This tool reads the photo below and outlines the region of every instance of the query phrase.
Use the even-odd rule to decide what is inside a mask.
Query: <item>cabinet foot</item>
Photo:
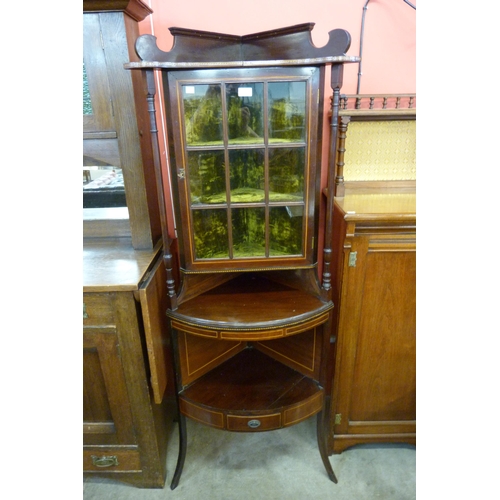
[[[325,423],[324,419],[325,411],[324,409],[317,414],[317,434],[318,446],[323,463],[329,478],[333,482],[337,484],[338,482],[328,457],[326,436],[325,429]]]
[[[179,450],[177,463],[174,475],[170,487],[173,491],[177,486],[179,482],[182,472],[186,456],[187,440],[186,417],[179,412],[177,419],[179,428]]]

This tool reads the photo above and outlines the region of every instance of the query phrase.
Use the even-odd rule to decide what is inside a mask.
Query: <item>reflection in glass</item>
[[[268,84],[269,141],[270,143],[277,142],[296,142],[305,140],[306,108],[306,82],[302,81],[295,82],[273,82]]]
[[[88,82],[88,78],[86,70],[85,62],[83,62],[83,115],[92,115],[93,113],[91,98],[89,88]]]
[[[271,207],[269,219],[270,231],[270,256],[297,255],[302,255],[303,251],[302,246],[302,239],[303,207],[299,206],[291,207]]]
[[[229,151],[230,177],[231,203],[262,202],[265,200],[264,183],[264,149],[239,149]]]
[[[263,208],[233,208],[232,213],[233,254],[234,258],[256,257],[265,257],[265,209]]]
[[[189,151],[188,156],[189,182],[192,204],[222,203],[226,203],[226,188],[224,158],[224,151]]]
[[[195,255],[195,259],[225,258],[229,258],[227,226],[227,215],[225,210],[221,209],[209,209],[205,210],[192,210],[193,220]]]
[[[264,139],[263,114],[263,83],[247,83],[243,84],[226,84],[226,99],[228,122],[228,134],[229,144],[263,143]]]
[[[244,259],[304,255],[304,218],[307,177],[306,172],[306,103],[307,81],[232,82],[227,80],[209,84],[182,84],[185,136],[186,180],[189,186],[195,259]]]
[[[183,96],[186,139],[188,146],[208,145],[215,144],[221,144],[223,139],[222,112],[221,89],[221,85],[184,85],[182,88]]]
[[[304,190],[305,152],[304,148],[282,148],[269,150],[269,187],[270,191],[269,196],[270,201],[303,201]]]
[[[83,177],[83,208],[102,208],[127,207],[125,192],[123,173],[121,168],[112,166],[99,166],[98,164],[103,162],[84,156]]]

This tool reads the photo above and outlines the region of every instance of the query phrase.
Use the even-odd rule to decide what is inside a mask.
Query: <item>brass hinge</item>
[[[349,255],[349,264],[348,262],[349,267],[356,267],[357,253],[358,252],[350,252]]]
[[[335,417],[335,425],[337,425],[341,424],[341,420],[342,416],[341,414],[336,414]]]

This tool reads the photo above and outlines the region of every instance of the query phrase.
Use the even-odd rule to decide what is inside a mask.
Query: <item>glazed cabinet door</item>
[[[318,67],[305,68],[188,71],[171,72],[164,83],[174,118],[172,126],[172,147],[173,183],[180,205],[178,227],[182,229],[181,240],[186,267],[191,270],[236,269],[261,268],[265,266],[311,266],[313,262],[315,214],[319,200],[317,195],[319,178],[316,171],[320,132],[310,124],[317,122],[320,83],[324,75]]]
[[[338,329],[338,346],[334,380],[333,415],[333,452],[339,452],[356,443],[391,441],[415,443],[416,421],[416,252],[414,235],[392,234],[357,236],[346,240],[344,245],[343,272]]]

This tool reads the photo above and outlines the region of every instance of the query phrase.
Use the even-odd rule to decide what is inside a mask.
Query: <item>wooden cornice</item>
[[[149,7],[140,0],[83,0],[83,12],[123,12],[138,22],[144,19],[153,12]]]

